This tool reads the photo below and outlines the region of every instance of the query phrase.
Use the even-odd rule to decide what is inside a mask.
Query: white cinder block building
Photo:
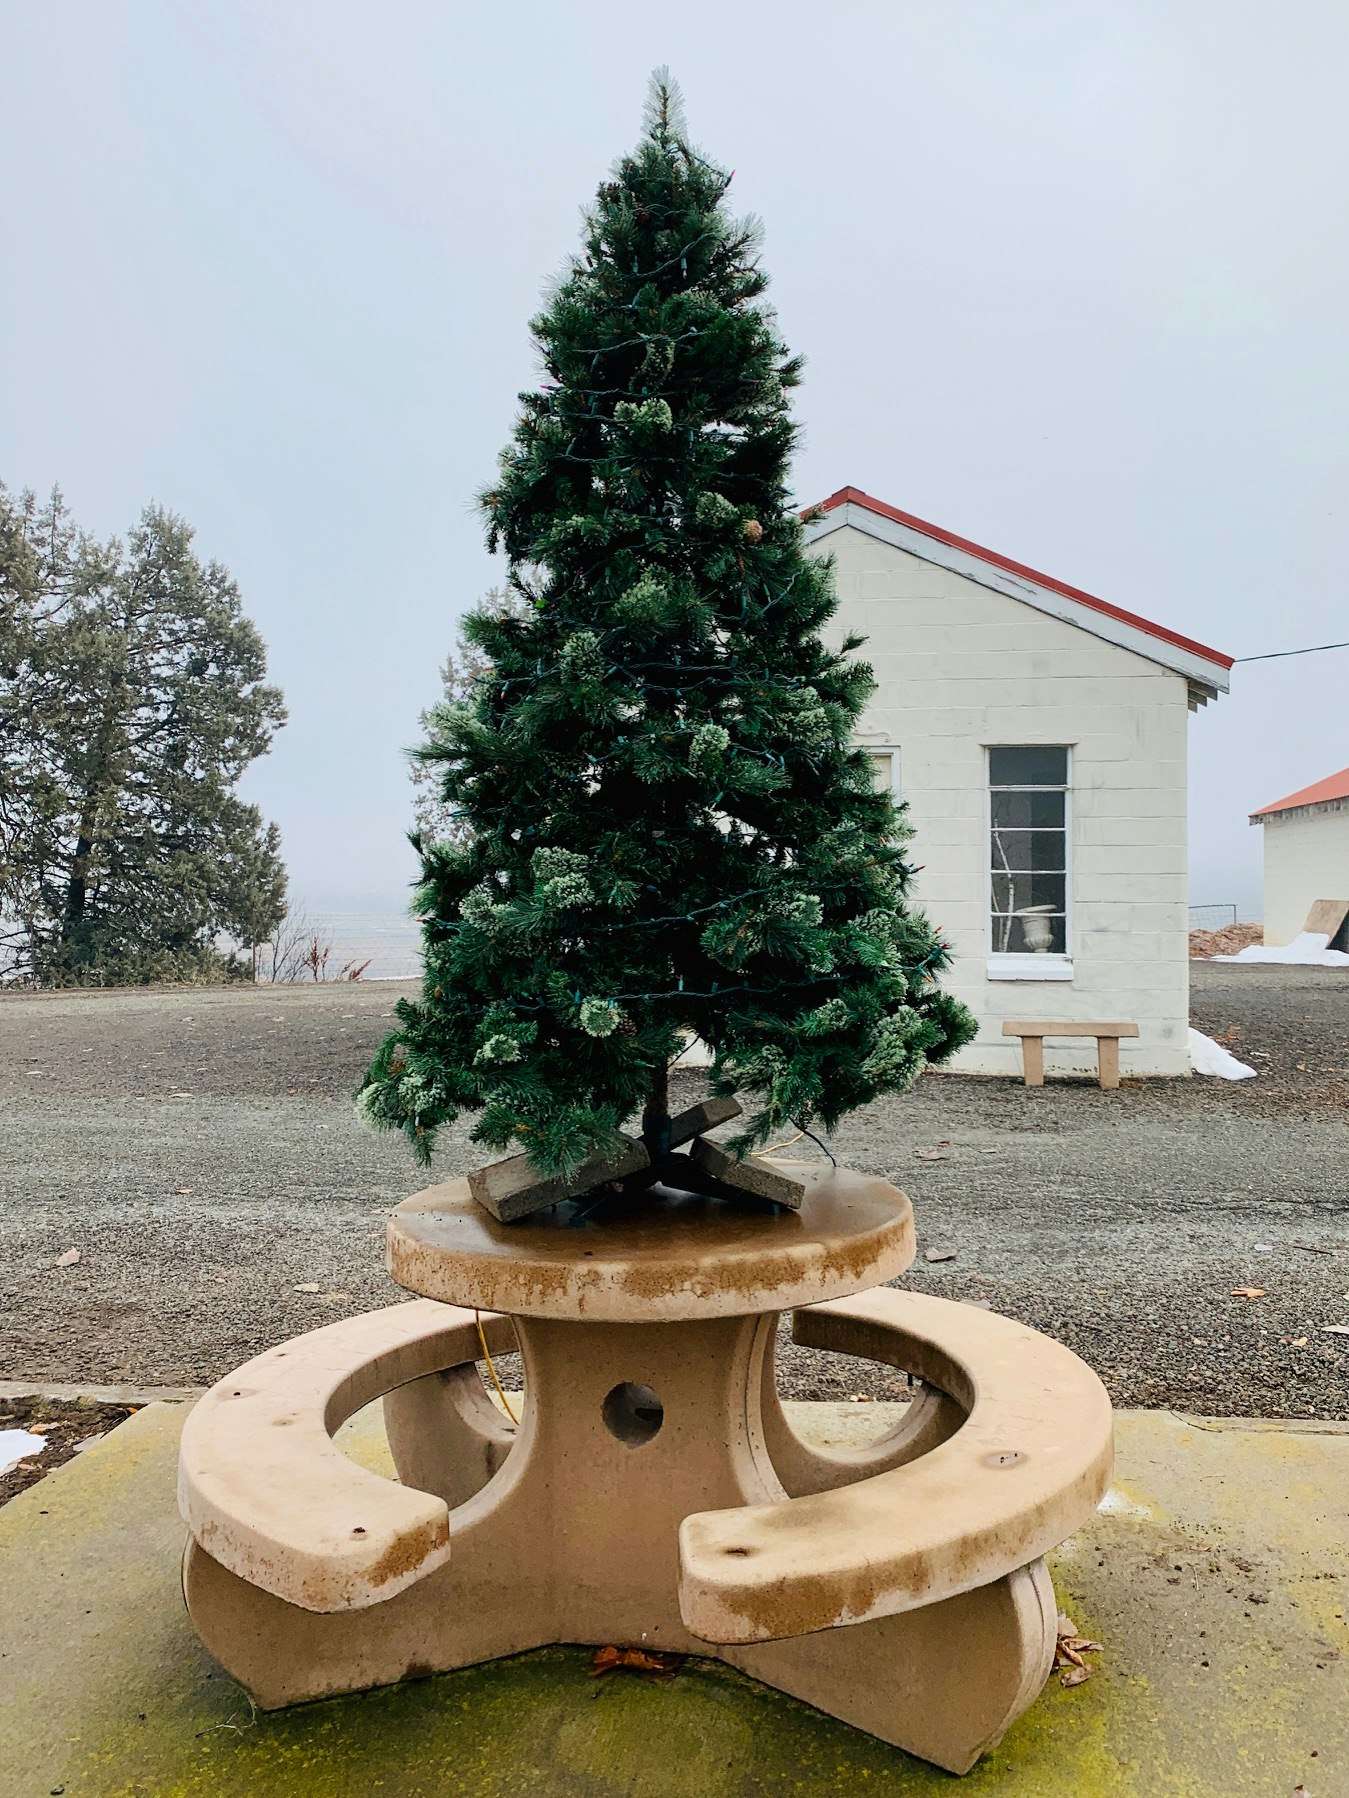
[[[1301,933],[1315,901],[1349,899],[1349,772],[1349,767],[1253,813],[1249,822],[1263,826],[1264,942],[1269,945],[1284,946]],[[1347,946],[1337,934],[1331,945],[1342,950]]]
[[[1121,1044],[1125,1075],[1187,1075],[1188,1055],[1187,728],[1189,710],[1228,690],[1230,658],[881,503],[856,489],[845,487],[813,511],[807,540],[834,558],[840,602],[834,632],[862,634],[879,683],[858,736],[876,759],[877,774],[908,802],[915,831],[916,897],[953,946],[950,987],[978,1016],[981,1033],[956,1062],[963,1071],[1010,1074],[1020,1071],[1020,1044],[1000,1034],[1003,1019],[1133,1020],[1140,1038]],[[1095,1043],[1047,1044],[1049,1072],[1094,1072]]]

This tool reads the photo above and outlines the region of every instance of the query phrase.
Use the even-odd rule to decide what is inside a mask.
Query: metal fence
[[[1188,909],[1188,922],[1190,930],[1218,930],[1238,922],[1236,904],[1191,904]]]

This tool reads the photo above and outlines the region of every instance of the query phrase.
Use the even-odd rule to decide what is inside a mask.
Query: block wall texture
[[[1308,911],[1315,900],[1349,898],[1349,803],[1337,808],[1272,816],[1263,822],[1263,857],[1264,939],[1267,944],[1281,946],[1289,942],[1302,930]]]
[[[918,901],[952,944],[955,963],[948,982],[980,1020],[980,1034],[955,1063],[962,1071],[1010,1074],[1020,1071],[1020,1044],[999,1034],[1003,1019],[1128,1019],[1140,1024],[1140,1038],[1121,1044],[1124,1074],[1189,1075],[1186,793],[1188,699],[1186,679],[1135,654],[848,526],[819,540],[814,552],[833,556],[841,605],[831,628],[836,640],[854,630],[869,639],[858,655],[873,665],[878,685],[858,735],[862,745],[898,747],[900,792],[911,808]],[[1071,982],[991,980],[985,748],[1001,744],[1063,744],[1071,747],[1070,918]],[[1047,1044],[1049,1072],[1094,1071],[1095,1044]]]

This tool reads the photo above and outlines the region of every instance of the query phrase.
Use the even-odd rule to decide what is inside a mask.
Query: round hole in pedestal
[[[622,1382],[611,1389],[602,1401],[601,1414],[605,1427],[619,1441],[631,1448],[643,1446],[653,1439],[662,1426],[664,1418],[663,1404],[652,1388],[636,1382]]]

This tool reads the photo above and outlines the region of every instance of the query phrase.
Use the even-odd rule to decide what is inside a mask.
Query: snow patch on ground
[[[0,1430],[0,1475],[7,1473],[20,1462],[42,1452],[46,1446],[45,1438],[21,1428]]]
[[[1118,1487],[1111,1486],[1097,1508],[1099,1512],[1109,1515],[1122,1515],[1149,1518],[1156,1514],[1149,1506],[1137,1502]]]
[[[1188,1031],[1189,1052],[1193,1069],[1198,1074],[1215,1076],[1230,1080],[1238,1080],[1257,1076],[1257,1070],[1239,1061],[1218,1043],[1191,1027]]]
[[[1333,967],[1349,967],[1349,954],[1328,948],[1329,937],[1326,933],[1302,932],[1288,944],[1282,946],[1250,945],[1236,954],[1215,956],[1213,960],[1244,963],[1273,963]]]

